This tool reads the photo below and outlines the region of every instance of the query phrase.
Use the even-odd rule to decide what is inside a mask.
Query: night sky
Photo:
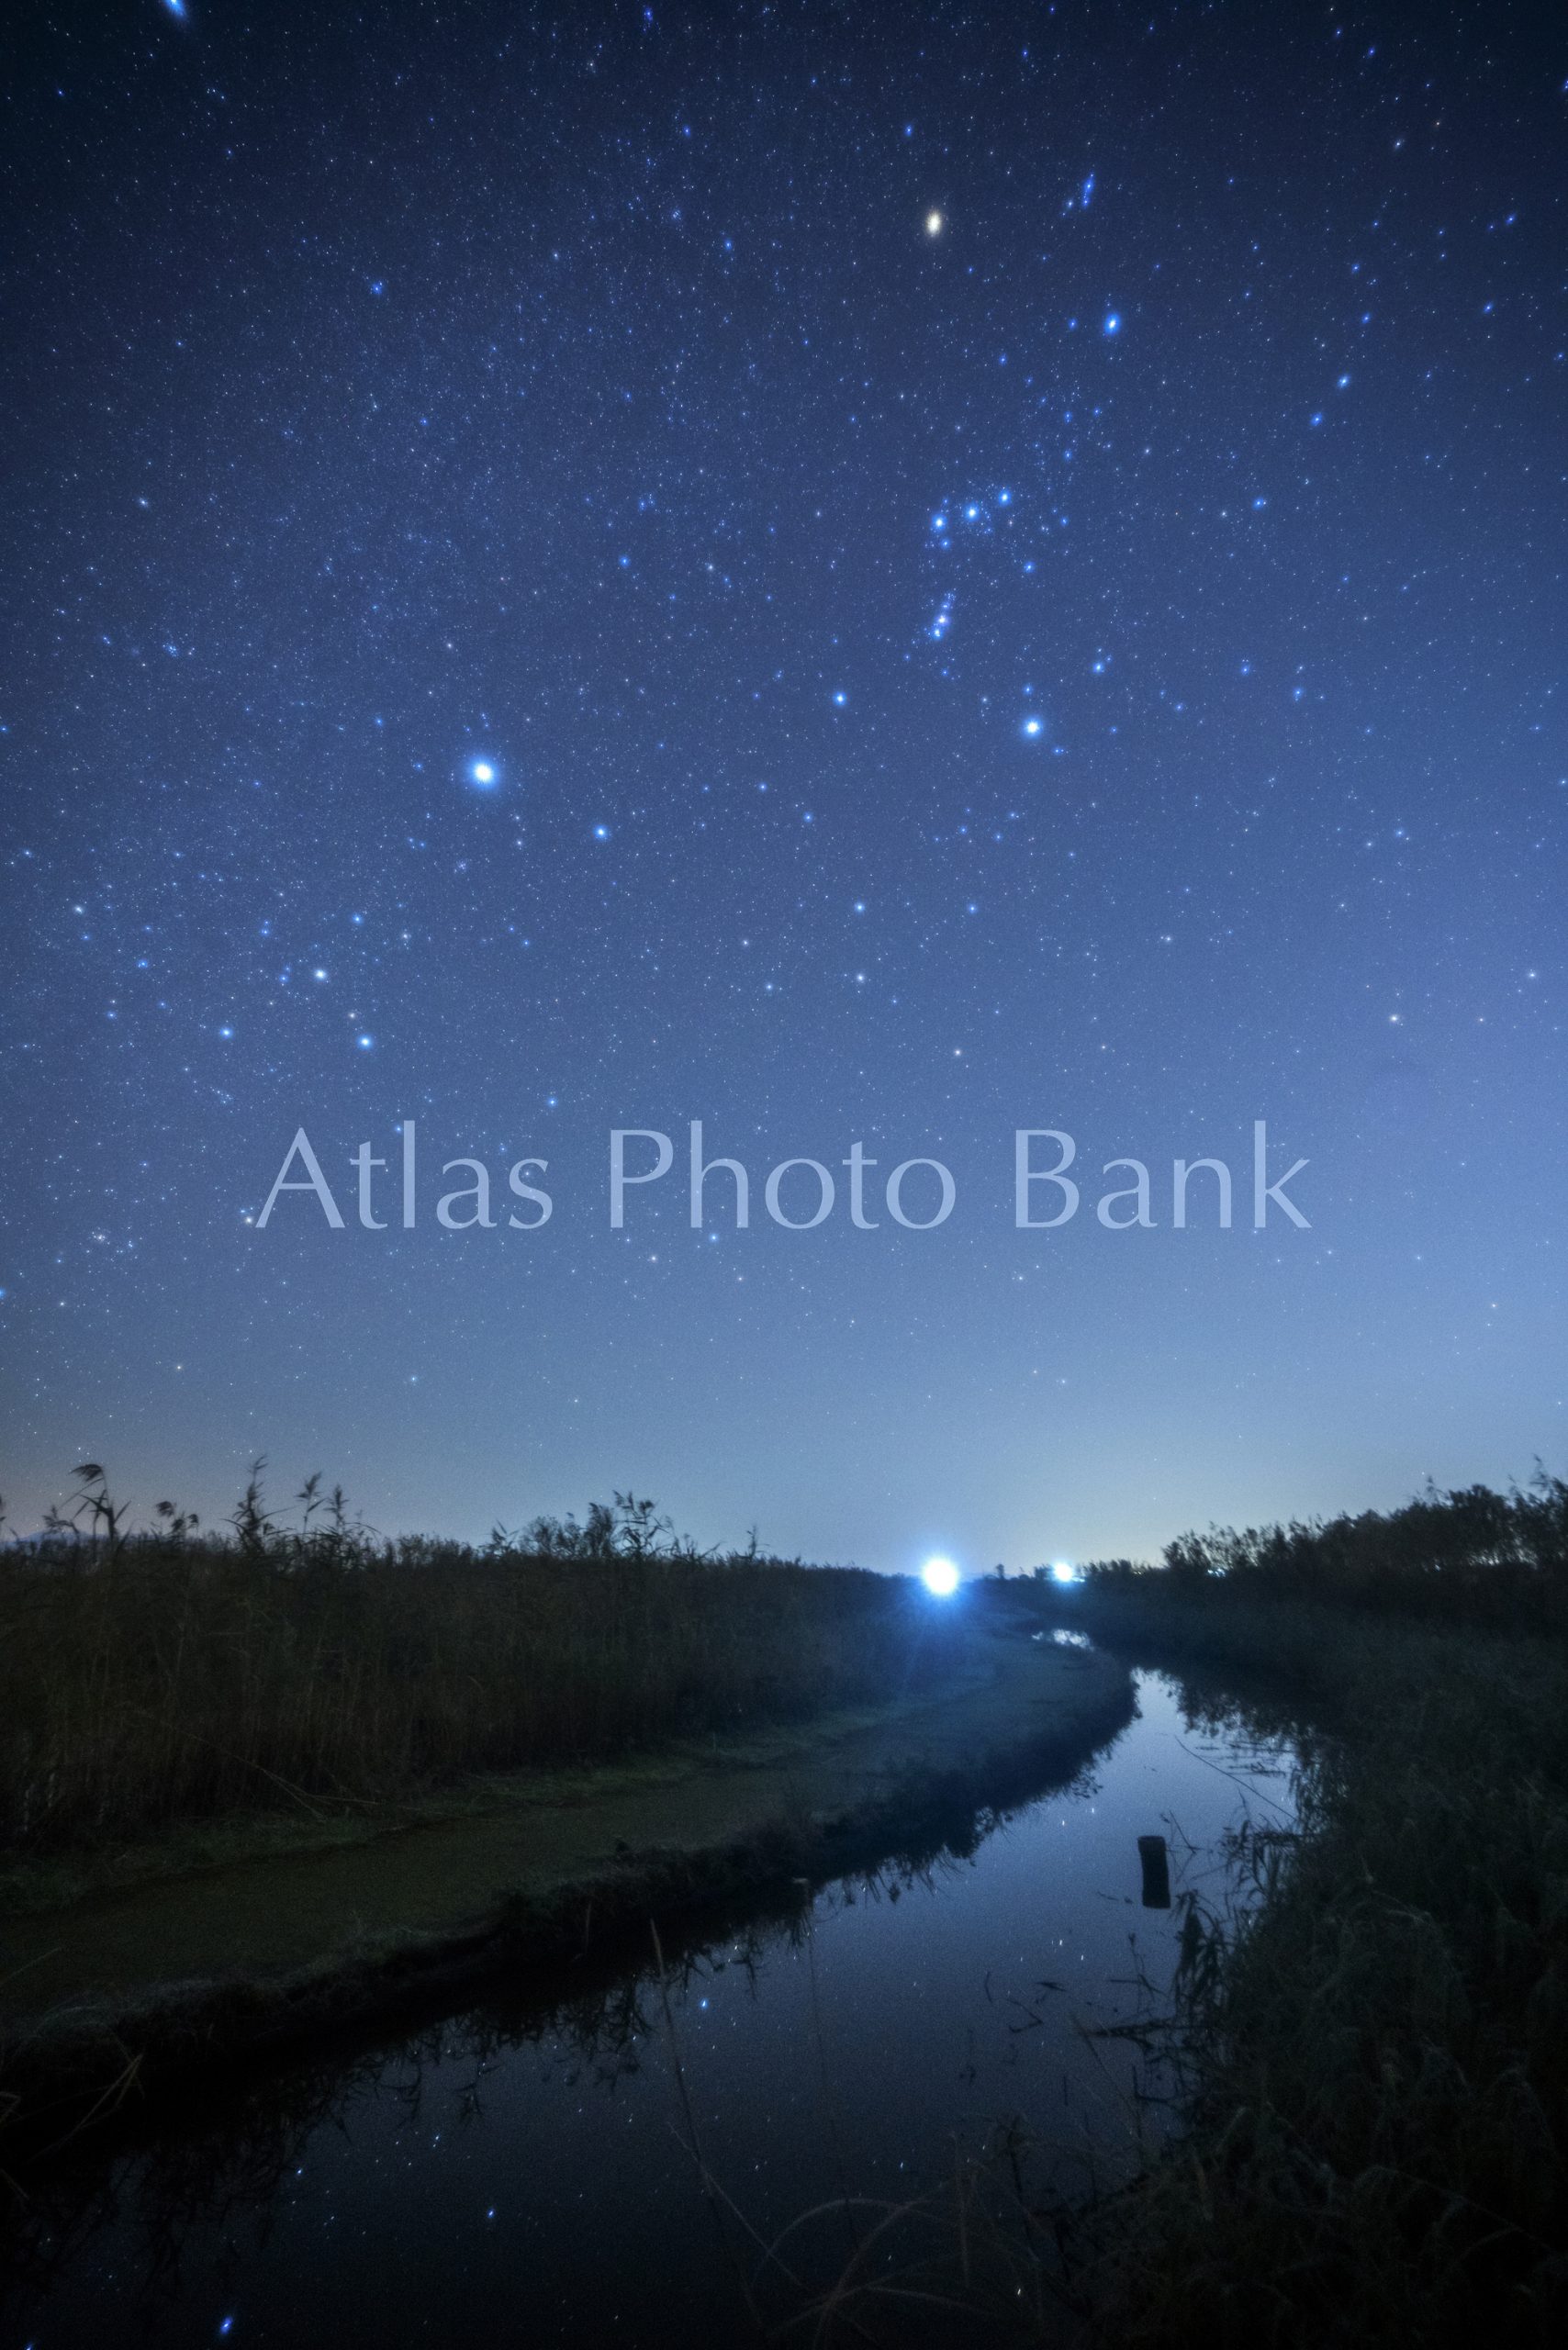
[[[128,6],[32,12],[8,65],[5,138],[6,901],[5,1494],[25,1528],[91,1457],[143,1512],[162,1494],[218,1516],[263,1451],[279,1500],[319,1467],[381,1528],[476,1535],[634,1483],[700,1538],[907,1568],[938,1547],[969,1568],[1149,1550],[1186,1524],[1394,1503],[1414,1489],[1568,1462],[1562,1074],[1568,787],[1562,721],[1565,51],[1546,8],[588,6]],[[1014,1129],[1070,1131],[1084,1204],[1055,1231],[1014,1228]],[[827,1163],[838,1199],[819,1228],[780,1230],[762,1202],[768,1169],[792,1156]],[[613,1125],[668,1133],[676,1168],[608,1218],[608,1136]],[[890,1223],[881,1181],[918,1156],[952,1170],[954,1212],[925,1233]],[[449,1233],[434,1212],[454,1157],[487,1164],[498,1227]],[[722,1175],[689,1227],[689,1120],[751,1175],[749,1229]],[[1104,1229],[1093,1210],[1126,1155],[1150,1166],[1152,1228]],[[294,1193],[256,1219],[301,1125],[346,1220]],[[1228,1161],[1236,1222],[1217,1230],[1212,1174],[1172,1230],[1174,1157]],[[1254,1120],[1303,1214],[1252,1228]],[[509,1229],[508,1166],[546,1158],[547,1226]],[[400,1121],[419,1130],[418,1225],[400,1226]],[[876,1162],[855,1229],[844,1162],[857,1139]],[[362,1228],[351,1153],[386,1158]],[[797,1169],[779,1198],[802,1222],[817,1193]],[[931,1170],[908,1179],[908,1213],[935,1212]]]

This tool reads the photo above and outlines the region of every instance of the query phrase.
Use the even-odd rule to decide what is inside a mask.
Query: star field
[[[1533,9],[832,8],[175,7],[35,16],[11,71],[6,140],[9,659],[0,689],[10,973],[3,1263],[7,1500],[31,1524],[80,1458],[220,1515],[252,1456],[342,1479],[375,1525],[476,1534],[633,1481],[700,1535],[902,1567],[934,1548],[968,1565],[1147,1550],[1187,1522],[1368,1505],[1564,1457],[1562,1026],[1568,776],[1560,694],[1564,382],[1561,46]],[[845,1204],[812,1233],[734,1227],[732,1188],[691,1230],[684,1179],[687,1121],[761,1187],[779,1159],[940,1157],[958,1199],[940,1231],[857,1230]],[[442,1160],[545,1158],[555,1212],[540,1232],[358,1225],[351,1154],[398,1159],[401,1121]],[[1014,1230],[1013,1130],[1069,1129],[1091,1203],[1126,1153],[1153,1168],[1156,1230]],[[1304,1174],[1305,1232],[1170,1228],[1171,1156],[1249,1162],[1255,1118]],[[606,1139],[612,1125],[668,1132],[676,1171],[608,1225]],[[297,1127],[306,1126],[351,1221],[337,1234],[307,1200],[255,1221]]]

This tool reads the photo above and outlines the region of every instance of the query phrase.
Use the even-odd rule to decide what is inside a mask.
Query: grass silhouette
[[[0,1848],[19,1856],[125,1840],[178,1821],[282,1806],[322,1809],[449,1782],[465,1774],[617,1755],[672,1736],[731,1729],[933,1685],[963,1660],[963,1634],[902,1579],[741,1552],[708,1555],[678,1539],[652,1502],[629,1493],[590,1509],[586,1521],[541,1519],[516,1533],[498,1527],[483,1549],[426,1538],[382,1539],[352,1516],[343,1496],[308,1478],[288,1522],[270,1507],[259,1461],[225,1529],[203,1531],[191,1514],[160,1503],[148,1528],[133,1529],[99,1462],[79,1466],[75,1494],[37,1539],[0,1550]]]

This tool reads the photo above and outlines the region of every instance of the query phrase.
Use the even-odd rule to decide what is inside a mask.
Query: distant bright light
[[[1113,337],[1119,333],[1122,322],[1119,314],[1111,311],[1104,319],[1103,330],[1105,335]]]
[[[926,233],[933,238],[939,235],[944,226],[944,217],[940,211],[934,209],[927,214],[925,223]]]
[[[922,1569],[922,1579],[927,1589],[934,1596],[944,1598],[951,1597],[958,1589],[960,1578],[957,1567],[947,1559],[939,1557],[929,1560]]]
[[[1071,1562],[1064,1561],[1054,1561],[1051,1565],[1051,1573],[1053,1580],[1059,1583],[1070,1583],[1079,1580],[1077,1569]]]
[[[471,765],[470,773],[472,781],[478,787],[490,788],[496,782],[496,769],[492,764],[485,760],[476,760]]]

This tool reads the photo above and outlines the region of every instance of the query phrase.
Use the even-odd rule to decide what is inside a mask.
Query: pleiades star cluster
[[[6,659],[0,677],[7,952],[3,1290],[8,1505],[24,1531],[91,1457],[141,1511],[163,1494],[219,1517],[258,1453],[280,1499],[319,1466],[379,1526],[474,1534],[635,1483],[696,1535],[903,1568],[937,1550],[964,1567],[1147,1550],[1187,1523],[1394,1502],[1416,1485],[1564,1466],[1562,1007],[1568,791],[1562,697],[1565,44],[1545,9],[1224,6],[253,6],[147,4],[37,11],[12,29],[4,124]],[[431,1160],[546,1161],[543,1229],[366,1231],[354,1214],[354,1153],[398,1161],[406,1120]],[[768,1169],[798,1156],[840,1169],[856,1142],[880,1166],[935,1156],[959,1195],[939,1229],[781,1228],[758,1204]],[[1070,1131],[1087,1205],[1059,1230],[1015,1229],[1013,1134]],[[610,1129],[668,1133],[676,1173],[607,1215]],[[683,1161],[690,1119],[759,1194],[745,1232],[721,1180],[690,1227]],[[1239,1198],[1262,1119],[1308,1223],[1254,1226]],[[301,1126],[346,1209],[341,1231],[304,1195],[258,1215]],[[1151,1168],[1150,1224],[1108,1230],[1091,1204],[1120,1157]],[[1221,1231],[1211,1188],[1174,1228],[1173,1158],[1233,1165],[1238,1212]]]

